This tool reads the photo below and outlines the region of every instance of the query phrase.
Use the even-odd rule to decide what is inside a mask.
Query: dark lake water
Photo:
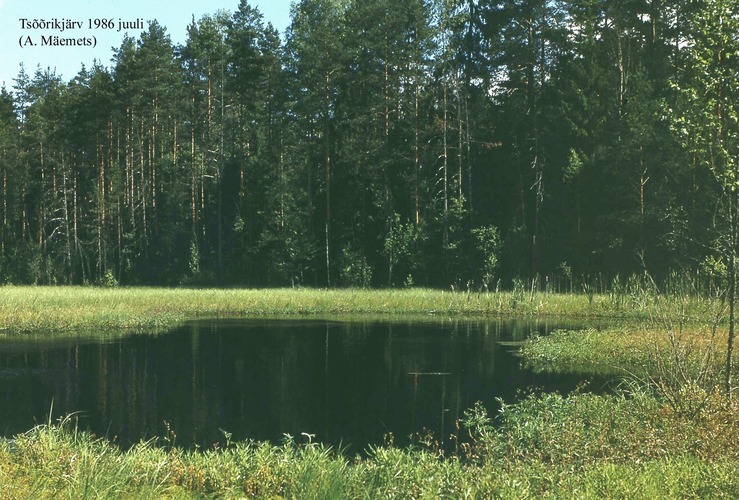
[[[316,436],[312,439],[347,448],[350,453],[362,451],[369,444],[382,444],[387,433],[392,433],[397,444],[408,444],[410,435],[430,429],[441,442],[455,432],[455,421],[479,400],[493,413],[497,408],[496,397],[512,402],[520,390],[535,388],[568,392],[582,381],[579,377],[538,375],[521,368],[512,343],[535,333],[545,334],[562,323],[487,321],[405,322],[347,322],[316,320],[241,320],[197,322],[157,336],[139,335],[115,339],[0,340],[0,434],[11,436],[48,420],[77,411],[79,425],[125,446],[145,438],[171,436],[177,445],[207,447],[224,441],[223,429],[239,439],[280,441],[287,432],[303,443],[305,432]]]

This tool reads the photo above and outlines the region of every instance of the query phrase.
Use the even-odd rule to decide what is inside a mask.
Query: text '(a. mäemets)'
[[[20,47],[22,48],[39,46],[54,47],[90,47],[95,48],[97,44],[97,40],[95,36],[89,37],[78,37],[74,38],[66,37],[62,37],[58,35],[50,35],[46,36],[41,36],[37,40],[30,36],[21,36],[18,41]]]

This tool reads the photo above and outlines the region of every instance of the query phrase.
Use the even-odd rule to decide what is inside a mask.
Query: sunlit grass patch
[[[619,376],[626,376],[634,372],[643,373],[649,365],[654,344],[655,333],[630,326],[620,326],[599,330],[591,328],[580,330],[557,330],[546,336],[537,336],[524,343],[520,351],[525,365],[537,371],[602,374],[607,374]]]
[[[662,375],[673,368],[683,371],[686,379],[706,376],[701,372],[711,370],[716,377],[723,367],[727,334],[726,328],[717,328],[715,332],[709,327],[701,328],[700,324],[684,327],[677,333],[659,325],[634,323],[628,325],[609,327],[599,330],[591,328],[580,330],[557,330],[546,336],[538,336],[530,339],[521,346],[520,352],[525,365],[537,371],[608,375],[639,378]]]
[[[724,460],[716,462],[710,462],[690,457],[679,457],[642,463],[622,464],[605,463],[594,466],[580,474],[564,476],[562,480],[557,486],[561,496],[591,499],[614,498],[645,499],[716,498],[734,498],[739,495],[739,479],[735,474],[737,465],[735,461]]]
[[[139,330],[172,326],[189,319],[203,318],[350,315],[409,315],[439,317],[500,317],[504,316],[535,317],[644,319],[658,312],[677,318],[689,307],[700,313],[708,299],[691,298],[678,304],[666,298],[660,301],[656,298],[635,303],[616,301],[609,295],[557,294],[532,291],[493,292],[451,291],[424,289],[380,290],[348,289],[319,290],[315,289],[175,289],[152,288],[33,287],[0,286],[0,333],[37,330],[79,330],[101,328]]]

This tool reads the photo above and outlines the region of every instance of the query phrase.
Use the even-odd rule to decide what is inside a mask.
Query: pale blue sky
[[[32,76],[39,64],[44,68],[51,67],[67,81],[77,74],[83,63],[89,68],[95,58],[105,66],[109,66],[112,54],[111,47],[119,47],[124,32],[100,29],[91,31],[87,29],[88,19],[113,19],[117,26],[119,19],[131,22],[143,17],[145,27],[146,21],[155,19],[166,28],[174,43],[185,42],[186,28],[194,15],[196,19],[219,10],[235,11],[240,0],[163,0],[0,0],[0,86],[4,84],[10,91],[22,61],[27,73]],[[289,23],[289,11],[292,0],[251,0],[250,4],[256,7],[263,13],[265,22],[270,22],[283,34]],[[83,22],[85,28],[72,31],[40,30],[22,30],[20,18],[54,20],[66,19]],[[39,40],[42,35],[57,35],[63,38],[97,36],[97,47],[42,47]],[[40,45],[19,48],[19,38],[29,36]],[[138,36],[141,30],[133,30],[129,35]]]

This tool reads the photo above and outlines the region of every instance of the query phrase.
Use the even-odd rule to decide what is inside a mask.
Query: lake
[[[75,412],[79,425],[124,446],[156,436],[186,447],[208,447],[225,442],[225,430],[235,439],[281,441],[287,433],[302,443],[309,439],[343,447],[350,453],[359,453],[371,444],[381,444],[391,432],[397,445],[409,444],[411,435],[431,431],[443,445],[456,430],[455,422],[479,400],[493,413],[498,407],[497,398],[512,402],[521,392],[534,388],[567,393],[582,382],[582,377],[536,374],[520,367],[514,344],[534,333],[543,334],[560,327],[578,327],[559,322],[499,321],[335,321],[301,320],[238,320],[193,322],[165,334],[128,336],[120,338],[5,338],[0,340],[0,434],[11,436],[41,423]]]

